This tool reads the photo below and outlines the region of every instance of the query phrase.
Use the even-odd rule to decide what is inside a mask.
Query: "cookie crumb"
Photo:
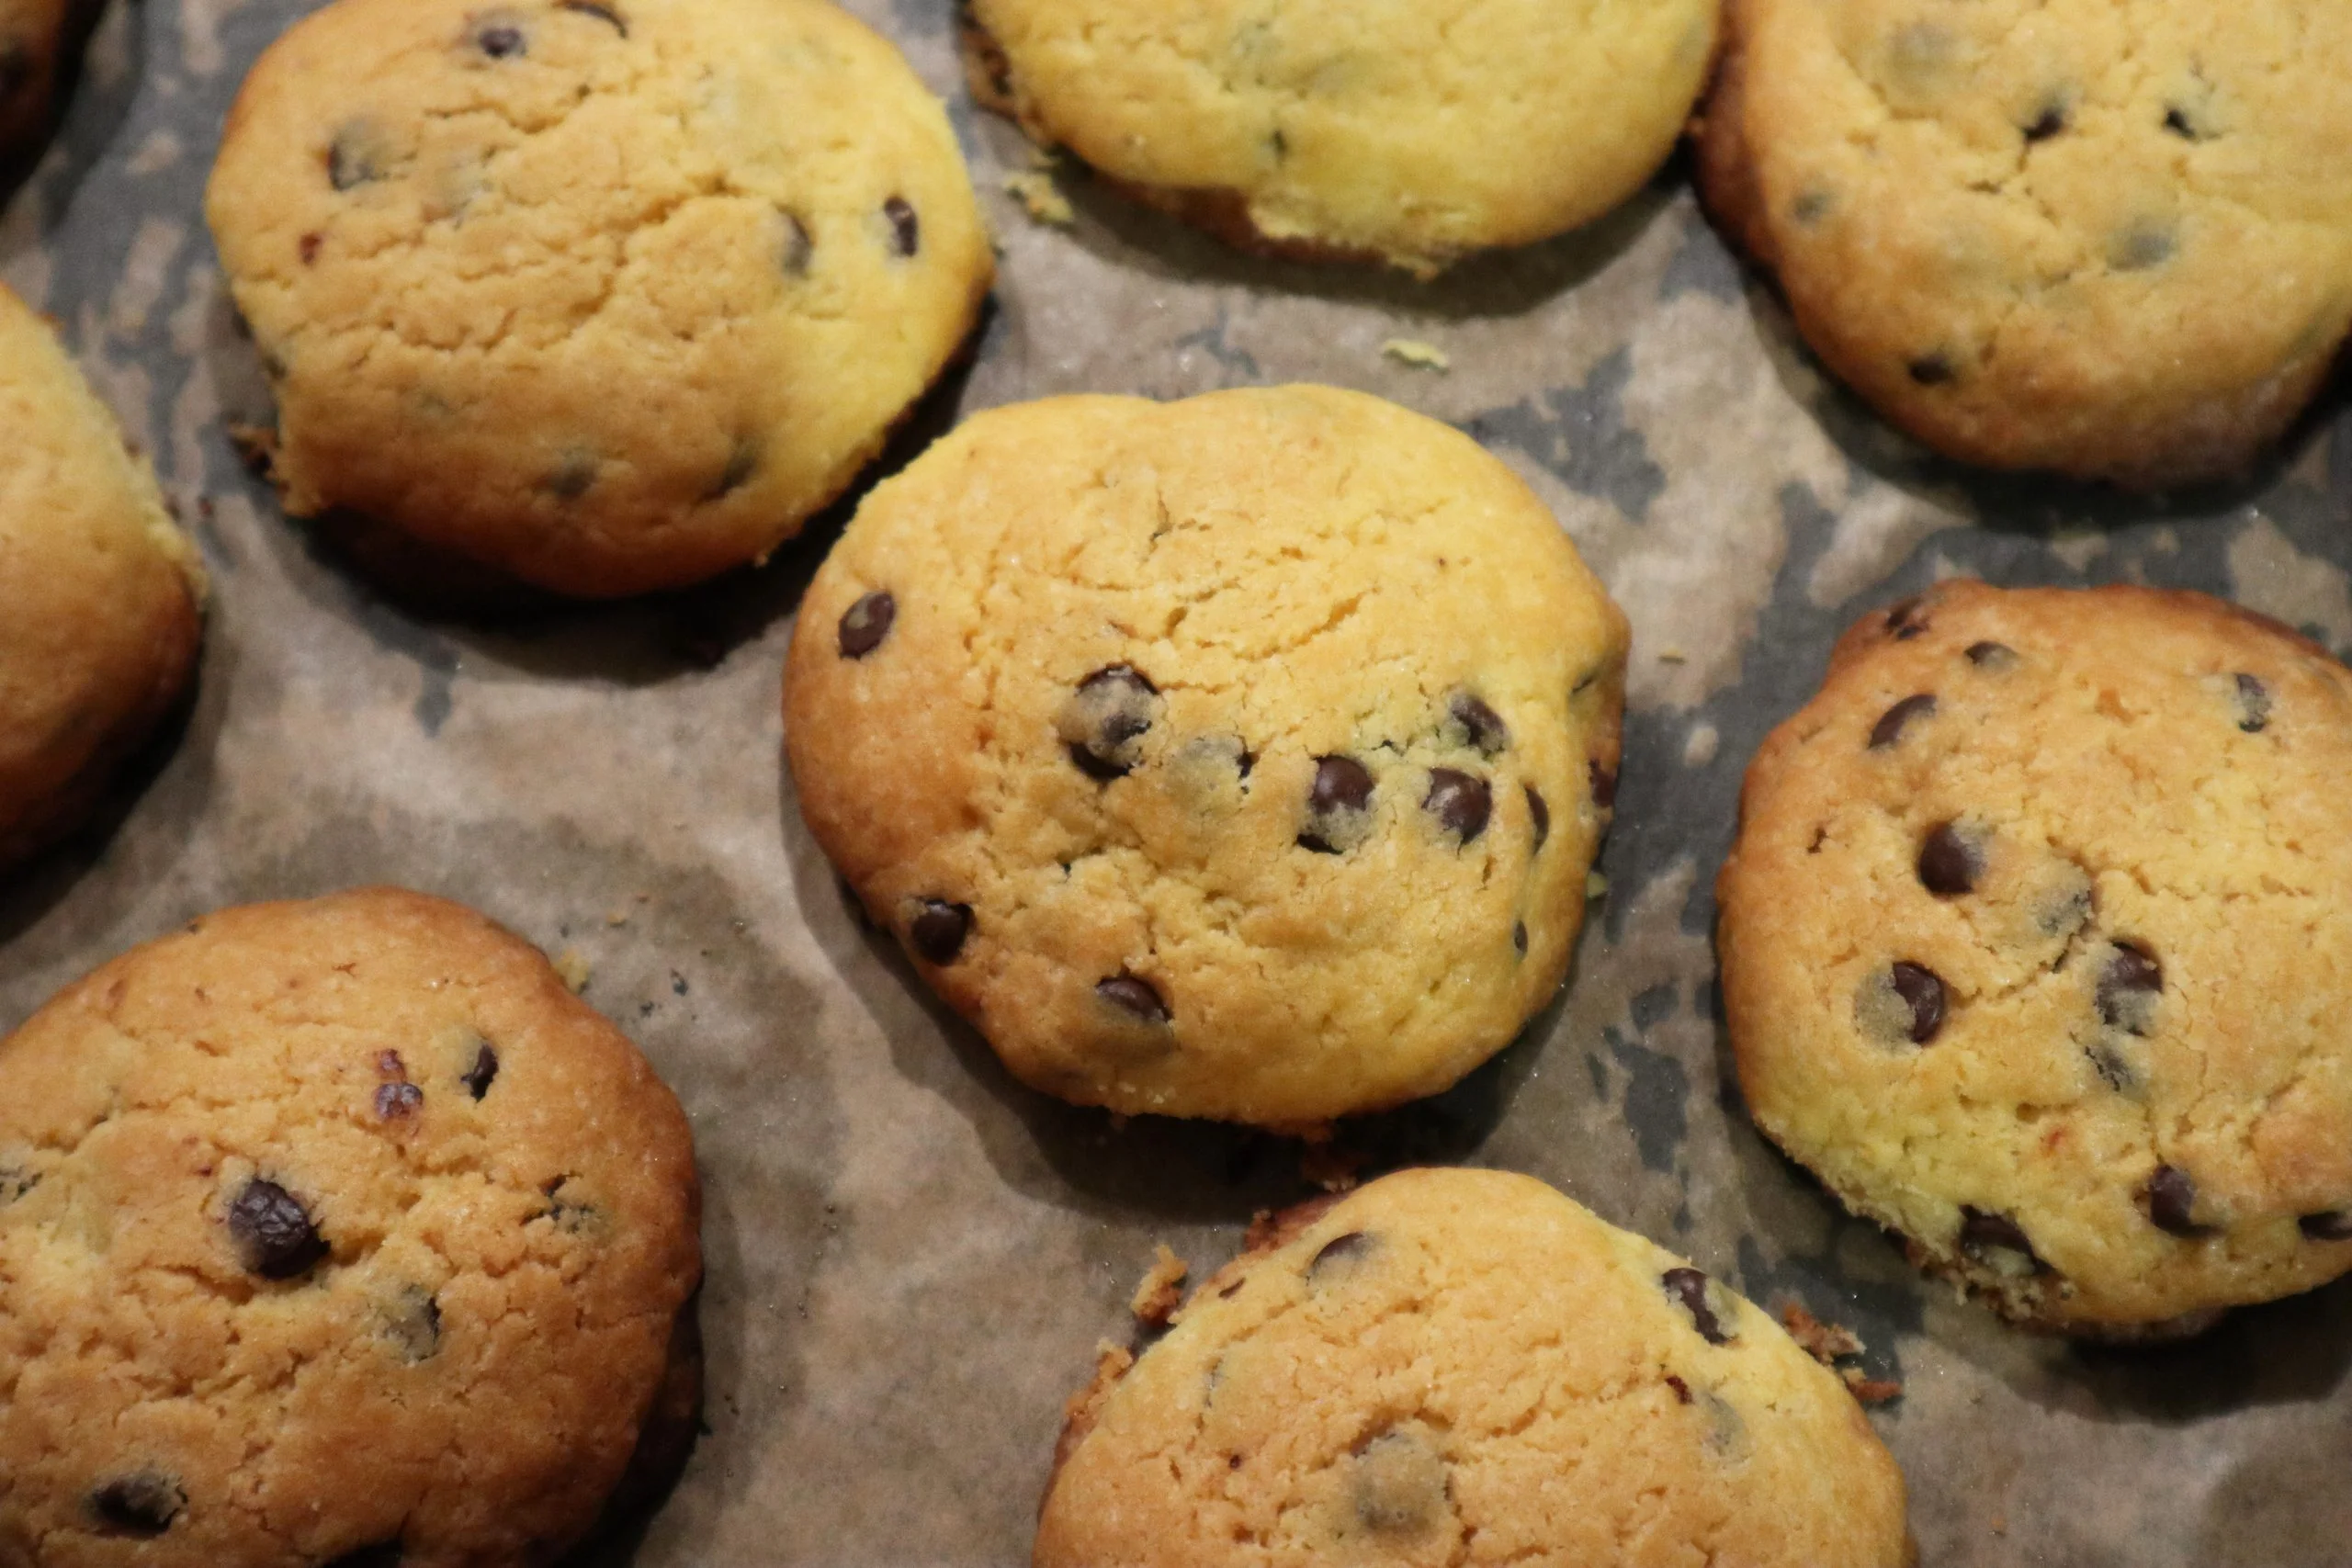
[[[1689,655],[1677,646],[1669,646],[1661,649],[1657,656],[1660,663],[1674,664],[1681,664],[1689,661]]]
[[[1884,1404],[1903,1396],[1903,1386],[1898,1381],[1870,1379],[1859,1367],[1839,1368],[1839,1375],[1857,1401],[1865,1405]]]
[[[277,432],[272,426],[233,422],[227,424],[226,433],[241,461],[255,478],[269,481],[274,476],[278,448]]]
[[[1588,873],[1586,887],[1587,899],[1598,899],[1606,897],[1609,885],[1606,876],[1596,871]]]
[[[1864,1352],[1864,1342],[1851,1331],[1841,1325],[1824,1323],[1800,1303],[1792,1302],[1782,1306],[1780,1313],[1781,1323],[1796,1343],[1824,1365],[1833,1365],[1839,1358],[1858,1356]]]
[[[1002,183],[1003,189],[1017,201],[1033,220],[1052,226],[1067,227],[1074,222],[1074,209],[1054,182],[1051,175],[1041,170],[1028,170],[1007,175]]]
[[[1451,371],[1451,358],[1436,345],[1421,340],[1403,338],[1391,338],[1382,343],[1381,351],[1383,355],[1410,367],[1428,369],[1442,373]]]
[[[607,927],[616,928],[626,925],[631,918],[631,911],[624,907],[617,907],[607,911],[605,919]]]
[[[570,990],[576,995],[583,992],[589,983],[592,973],[592,964],[574,947],[566,947],[552,962],[552,966]]]
[[[1188,1267],[1165,1243],[1157,1245],[1155,1261],[1136,1290],[1130,1303],[1130,1311],[1138,1322],[1154,1328],[1167,1325],[1182,1299],[1181,1286],[1188,1272]]]

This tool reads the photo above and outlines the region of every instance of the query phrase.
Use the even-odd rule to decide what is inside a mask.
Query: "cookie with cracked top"
[[[1417,1168],[1306,1207],[1204,1282],[1140,1359],[1108,1353],[1092,1385],[1072,1400],[1035,1538],[1035,1568],[1220,1568],[1241,1562],[1435,1563],[1491,1561],[1582,1568],[1640,1562],[1736,1562],[1757,1568],[1899,1568],[1912,1562],[1903,1476],[1850,1393],[1770,1318],[1722,1283],[1527,1176],[1479,1170]]]
[[[359,515],[506,578],[564,594],[605,598],[690,583],[763,556],[845,489],[968,338],[994,266],[966,170],[943,109],[888,41],[823,0],[537,0],[489,7],[466,0],[338,0],[291,27],[257,62],[232,107],[207,194],[207,217],[277,400],[273,473],[297,517]]]
[[[1552,515],[1507,468],[1458,432],[1360,393],[1300,387],[1217,393],[1172,403],[1084,396],[997,409],[972,419],[868,497],[802,601],[785,693],[786,750],[800,805],[819,844],[930,982],[1030,1085],[1084,1104],[1293,1128],[1442,1090],[1508,1043],[1560,985],[1583,917],[1587,877],[1615,791],[1627,626]]]
[[[628,1039],[572,995],[538,952],[470,910],[417,894],[375,888],[305,902],[227,908],[115,960],[67,988],[0,1043],[0,1562],[84,1568],[125,1564],[311,1568],[325,1563],[529,1568],[557,1561],[615,1500],[639,1504],[674,1471],[692,1427],[700,1359],[691,1299],[699,1277],[698,1193],[690,1133],[678,1102]]]
[[[2352,1003],[2352,927],[2336,907],[2352,876],[2352,827],[2340,784],[2352,765],[2352,674],[2320,647],[2269,620],[2201,594],[2128,587],[2007,591],[1955,580],[1858,623],[1838,644],[1820,694],[1768,737],[1747,773],[1738,837],[1718,883],[1723,998],[1747,1102],[1760,1127],[1851,1207],[1906,1238],[1916,1260],[2025,1323],[2088,1337],[2141,1340],[2193,1333],[2231,1307],[2306,1291],[2352,1270],[2352,1051],[2337,1021]]]
[[[2288,428],[2321,386],[2352,327],[2352,169],[2337,151],[2352,139],[2352,9],[2304,0],[2252,0],[2221,8],[2204,0],[1730,0],[1723,61],[1700,134],[1702,193],[1721,227],[1778,279],[1806,342],[1890,421],[1937,451],[1972,463],[2155,487],[2224,478],[2247,467]]]
[[[149,462],[128,448],[122,432],[44,321],[4,285],[0,287],[0,491],[7,502],[0,511],[0,871],[72,830],[97,804],[108,777],[173,709],[193,679],[201,635],[205,577],[193,544],[172,521]]]
[[[1373,7],[1345,0],[1290,0],[1281,6],[1229,0],[1171,6],[1163,0],[966,0],[967,71],[978,99],[1014,117],[1041,145],[1066,147],[1125,192],[1244,247],[1311,260],[1382,262],[1429,277],[1471,252],[1537,242],[1596,219],[1634,194],[1671,152],[1706,74],[1716,34],[1714,0],[1652,0],[1638,6],[1562,6],[1555,0],[1431,0]]]

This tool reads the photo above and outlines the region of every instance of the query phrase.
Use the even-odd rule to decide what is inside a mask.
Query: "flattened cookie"
[[[1127,1369],[1113,1355],[1094,1387],[1073,1401],[1036,1540],[1035,1568],[1214,1568],[1321,1563],[1617,1565],[1702,1560],[1769,1568],[1894,1568],[1910,1562],[1902,1476],[1848,1390],[1753,1304],[1659,1247],[1612,1226],[1535,1179],[1498,1171],[1404,1171],[1301,1213],[1265,1249],[1243,1255],[1204,1284],[1164,1338]]]
[[[1376,258],[1427,276],[1473,250],[1532,243],[1595,219],[1633,194],[1668,156],[1703,82],[1714,38],[1715,0],[1452,0],[1371,6],[1346,0],[1216,0],[1174,6],[1159,0],[967,0],[968,39],[976,91],[1019,119],[1042,144],[1066,146],[1138,197],[1244,244],[1324,258]]]
[[[488,8],[466,0],[339,0],[292,27],[258,62],[232,110],[206,200],[210,227],[278,398],[276,474],[295,515],[348,508],[537,586],[592,597],[690,583],[764,554],[843,491],[968,335],[993,267],[964,165],[942,109],[888,43],[823,0],[547,0]]]
[[[1768,738],[1747,773],[1738,840],[1718,883],[1724,996],[1742,1082],[1758,1123],[1853,1208],[1910,1238],[1917,1261],[1979,1292],[2010,1317],[2071,1332],[2129,1338],[2189,1332],[2228,1307],[2307,1290],[2352,1270],[2352,1050],[2340,1021],[2352,1004],[2352,826],[2341,783],[2352,766],[2352,672],[2287,629],[2206,596],[2124,587],[2008,592],[1957,581],[1860,623],[1840,641],[1821,694]]]
[[[1626,625],[1548,512],[1510,471],[1457,432],[1362,394],[1303,387],[1225,392],[1165,405],[1128,398],[1068,398],[992,411],[970,421],[870,496],[809,588],[796,627],[786,693],[786,748],[801,807],[820,844],[928,979],[1032,1086],[1086,1104],[1278,1126],[1308,1123],[1442,1090],[1506,1043],[1560,985],[1582,917],[1588,872],[1614,796]]]
[[[626,1038],[571,994],[537,951],[469,910],[419,895],[382,889],[222,911],[109,964],[64,991],[0,1045],[0,1562],[59,1568],[371,1565],[490,1568],[548,1563],[592,1525],[648,1433],[691,1407],[692,1325],[681,1320],[699,1275],[698,1195],[689,1130],[677,1101]]]
[[[1897,424],[1937,450],[1973,463],[2155,485],[2222,477],[2249,463],[2292,422],[2329,372],[2352,316],[2352,8],[2312,0],[1730,0],[1724,64],[1704,117],[1702,188],[1720,221],[1781,281],[1804,335],[1826,362]]]
[[[150,466],[127,449],[121,431],[43,321],[12,292],[0,286],[0,868],[54,840],[85,816],[113,767],[145,738],[188,685],[200,639],[203,577],[193,546],[171,521]]]

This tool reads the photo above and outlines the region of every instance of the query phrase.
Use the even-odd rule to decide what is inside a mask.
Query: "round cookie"
[[[763,556],[843,491],[967,338],[993,270],[963,162],[942,109],[888,43],[824,0],[546,0],[487,8],[467,0],[338,0],[291,27],[258,61],[232,109],[207,196],[207,217],[278,400],[274,470],[292,514],[355,511],[526,582],[568,594],[606,597],[682,585]]]
[[[924,976],[1034,1088],[1110,1109],[1295,1127],[1440,1091],[1508,1043],[1561,984],[1583,915],[1588,872],[1614,795],[1627,626],[1552,516],[1507,468],[1458,432],[1360,393],[1300,387],[1222,392],[1166,405],[1125,398],[1067,397],[976,416],[869,497],[806,593],[792,642],[785,700],[787,756],[801,807],[820,845]]]
[[[571,994],[538,952],[468,909],[413,893],[380,889],[225,910],[110,963],[62,993],[0,1045],[0,1561],[54,1568],[237,1564],[241,1568],[495,1568],[551,1562],[589,1527],[628,1472],[642,1432],[653,1461],[692,1398],[698,1194],[689,1128],[676,1100],[625,1036]]]
[[[2299,1292],[2352,1270],[2352,1051],[2338,1021],[2352,1005],[2352,823],[2341,790],[2352,760],[2352,672],[2286,628],[2206,596],[2124,587],[2007,592],[1960,580],[1859,623],[1838,644],[1821,694],[1767,739],[1747,773],[1738,840],[1718,882],[1723,996],[1744,1090],[1758,1125],[1856,1211],[1908,1237],[1917,1261],[1980,1292],[2010,1317],[2071,1333],[2140,1338],[2192,1331],[2229,1306]]]
[[[1346,0],[1216,0],[1174,7],[1157,0],[967,0],[967,51],[977,96],[1014,116],[1041,144],[1066,146],[1132,195],[1247,246],[1323,259],[1378,259],[1427,277],[1474,250],[1533,243],[1593,220],[1633,195],[1671,152],[1705,76],[1714,38],[1715,0],[1454,0],[1370,6]]]
[[[200,640],[203,575],[193,547],[172,523],[150,466],[127,449],[121,431],[43,321],[12,292],[0,286],[0,426],[10,437],[0,448],[0,869],[56,839],[85,818],[114,767],[151,732],[187,687]]]
[[[1612,1226],[1534,1179],[1489,1170],[1404,1171],[1308,1209],[1202,1285],[1165,1337],[1131,1364],[1111,1353],[1093,1387],[1073,1401],[1035,1539],[1035,1568],[1197,1568],[1323,1563],[1608,1565],[1704,1561],[1766,1568],[1894,1568],[1910,1562],[1902,1476],[1850,1393],[1758,1308],[1658,1247]]]
[[[1701,187],[1722,225],[1780,280],[1803,335],[1824,360],[1894,423],[1938,451],[1973,463],[2154,486],[2223,477],[2245,465],[2285,430],[2322,384],[2352,322],[2352,167],[2339,151],[2352,137],[2352,9],[2303,0],[1729,0],[1724,60],[1703,120]]]

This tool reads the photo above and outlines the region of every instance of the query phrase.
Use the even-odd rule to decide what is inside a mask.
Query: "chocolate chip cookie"
[[[1244,245],[1318,259],[1377,259],[1427,277],[1469,252],[1538,241],[1595,219],[1636,191],[1671,151],[1705,75],[1715,35],[1713,0],[1656,0],[1638,6],[1560,5],[1555,0],[1449,0],[1370,7],[1346,0],[1294,0],[1281,6],[1234,0],[1172,7],[1157,0],[968,0],[967,43],[976,93],[1015,118],[1044,145],[1067,147],[1130,194]]]
[[[1720,221],[1781,282],[1804,336],[1826,362],[1892,421],[1936,450],[1974,463],[2157,486],[2224,476],[2247,464],[2286,429],[2322,383],[2352,324],[2352,168],[2338,152],[2352,137],[2352,9],[2302,0],[1730,0],[1724,61],[1702,135],[1702,189]]]
[[[518,1565],[548,1563],[592,1525],[645,1438],[653,1453],[691,1410],[698,1193],[688,1125],[675,1100],[628,1041],[570,993],[538,953],[468,909],[414,894],[383,889],[222,911],[105,965],[53,999],[0,1046],[0,1562],[68,1568],[112,1565]]]
[[[2352,672],[2293,632],[2210,597],[2128,587],[2016,592],[1956,581],[1859,623],[1838,644],[1821,694],[1769,737],[1747,773],[1738,840],[1718,884],[1724,999],[1747,1102],[1760,1127],[1854,1209],[1907,1237],[1917,1262],[1963,1283],[2015,1319],[2085,1335],[2143,1338],[2193,1330],[2229,1306],[2301,1292],[2352,1270],[2352,1050],[2339,1021],[2352,1003],[2352,829],[2341,783],[2352,762]]]
[[[870,496],[808,590],[794,635],[786,693],[786,749],[800,805],[819,843],[936,989],[1035,1087],[1085,1104],[1276,1126],[1305,1125],[1441,1090],[1504,1045],[1559,987],[1582,919],[1588,871],[1614,798],[1627,626],[1550,513],[1506,468],[1457,432],[1363,394],[1302,387],[1224,392],[1164,405],[1122,398],[1068,398],[997,410],[974,418]]]
[[[1167,1336],[1131,1364],[1113,1352],[1091,1388],[1073,1401],[1035,1540],[1035,1568],[1207,1568],[1246,1561],[1442,1564],[1477,1561],[1570,1566],[1714,1561],[1768,1568],[1894,1568],[1911,1561],[1902,1475],[1846,1388],[1760,1311],[1714,1279],[1531,1179],[1490,1170],[1405,1171],[1302,1211],[1197,1290]]]
[[[226,270],[278,399],[274,472],[296,516],[347,509],[530,584],[584,597],[619,595],[687,583],[763,556],[845,489],[967,338],[993,270],[967,175],[943,110],[888,43],[823,0],[541,0],[488,7],[465,0],[339,0],[292,27],[256,63],[230,115],[206,207]]]
[[[200,637],[204,577],[192,544],[173,524],[149,463],[127,449],[122,433],[44,321],[10,290],[0,290],[0,868],[73,829],[94,806],[107,777],[179,699],[192,677]]]

